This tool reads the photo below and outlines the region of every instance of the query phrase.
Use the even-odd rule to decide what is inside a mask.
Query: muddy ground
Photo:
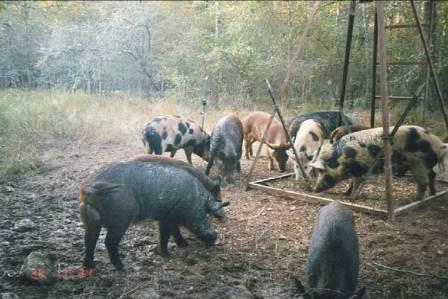
[[[149,221],[130,227],[120,247],[127,273],[117,272],[110,263],[104,244],[104,231],[96,250],[97,265],[93,277],[80,279],[79,272],[83,255],[83,230],[79,217],[77,197],[80,183],[93,171],[109,162],[127,159],[143,152],[139,138],[124,140],[116,138],[109,140],[94,140],[78,142],[58,141],[47,146],[52,153],[42,157],[44,161],[41,168],[25,175],[0,179],[0,266],[1,272],[0,293],[13,293],[22,298],[155,298],[164,297],[187,298],[298,298],[295,278],[306,282],[305,268],[309,239],[315,217],[320,207],[314,203],[271,196],[261,191],[244,191],[244,182],[252,161],[242,160],[242,172],[235,186],[224,186],[225,197],[232,203],[227,209],[227,218],[225,222],[214,221],[222,243],[211,248],[198,241],[189,232],[183,232],[191,246],[182,250],[170,243],[172,256],[168,259],[162,258],[153,250],[158,240],[157,223]],[[368,298],[448,298],[448,202],[445,196],[399,218],[392,224],[378,217],[354,212],[359,239],[361,259],[359,285],[368,288]],[[46,250],[56,255],[60,269],[60,280],[52,286],[38,286],[19,280],[18,272],[26,256],[34,250]],[[255,170],[254,179],[277,175],[276,171],[268,173],[265,159],[259,162]],[[206,163],[195,156],[193,163],[203,171]],[[24,219],[30,219],[35,225],[20,226]],[[185,160],[184,154],[179,151],[175,158]],[[410,182],[409,187],[413,191],[415,186]]]

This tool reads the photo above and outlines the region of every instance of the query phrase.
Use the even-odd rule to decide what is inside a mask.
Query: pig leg
[[[436,194],[435,183],[436,173],[432,170],[430,170],[429,175],[429,185],[430,195],[434,195]]]
[[[353,189],[353,181],[350,181],[349,188],[342,194],[346,195],[350,195],[352,193]]]
[[[170,256],[169,255],[168,248],[168,243],[172,230],[172,229],[169,223],[165,221],[159,221],[159,242],[160,252],[161,256],[166,257]]]
[[[244,138],[245,153],[245,157],[248,161],[250,159],[249,156],[250,153],[252,156],[251,146],[251,142],[248,135],[245,135]]]
[[[352,189],[350,197],[353,202],[358,196],[365,180],[365,178],[361,177],[359,178],[354,178],[352,179],[351,188]],[[350,190],[350,187],[349,188]]]
[[[424,197],[425,192],[430,182],[430,180],[428,176],[427,170],[425,166],[418,162],[416,162],[409,166],[411,172],[417,183],[417,191],[416,200],[422,200]]]
[[[209,175],[210,170],[213,165],[214,159],[214,155],[211,155],[206,168],[205,173],[207,175]]]
[[[172,230],[172,234],[174,238],[175,242],[176,243],[178,247],[184,247],[188,246],[188,245],[187,241],[183,238],[180,232],[180,230],[178,226],[174,226]]]
[[[88,224],[85,231],[85,258],[83,264],[83,266],[89,269],[93,269],[95,267],[94,260],[94,252],[96,245],[101,229],[101,225],[92,224]]]
[[[274,168],[274,162],[271,150],[268,147],[267,152],[269,161],[268,164],[268,171],[272,171]]]
[[[173,149],[175,150],[171,150],[170,156],[172,159],[175,155],[177,151],[178,150]]]
[[[185,155],[187,159],[188,163],[192,165],[192,161],[191,157],[193,152],[193,148],[191,147],[185,147],[184,149]]]
[[[119,270],[124,270],[124,267],[119,256],[118,247],[119,243],[127,229],[128,225],[127,221],[124,219],[117,219],[113,227],[107,227],[107,234],[105,240],[105,244],[108,251],[111,263]]]

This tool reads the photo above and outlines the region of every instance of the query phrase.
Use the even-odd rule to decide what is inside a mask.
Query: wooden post
[[[343,71],[343,75],[341,89],[339,104],[339,113],[337,119],[337,126],[341,125],[345,94],[346,90],[346,86],[348,71],[352,38],[354,23],[356,3],[356,0],[352,0],[350,4],[349,14],[348,29],[347,35],[345,55]]]
[[[370,124],[371,128],[375,128],[375,124],[376,94],[376,80],[377,64],[378,32],[378,26],[377,13],[375,9],[374,26],[374,31],[373,50],[372,71],[372,80],[371,101],[371,115]]]
[[[261,151],[263,145],[265,140],[266,134],[270,127],[276,113],[276,109],[274,109],[274,111],[272,113],[268,123],[262,137],[262,139],[258,148],[257,151],[255,158],[248,173],[246,182],[245,190],[246,192],[249,188],[249,185],[252,173],[254,169],[260,155]]]
[[[436,91],[437,96],[442,113],[445,123],[447,130],[448,128],[448,117],[445,109],[444,102],[440,87],[430,55],[427,43],[424,34],[422,26],[420,22],[414,2],[411,0],[411,4],[414,15],[417,25],[420,36],[424,47],[425,52],[425,56],[430,69],[430,73],[433,80]]]
[[[385,194],[387,207],[388,217],[390,221],[393,221],[393,217],[394,213],[392,201],[392,181],[390,145],[389,128],[389,113],[388,100],[387,77],[387,71],[385,47],[384,16],[384,1],[376,1],[376,8],[378,24],[378,49],[380,68],[380,91],[382,99],[382,118],[383,132],[384,154],[384,163],[385,185]]]

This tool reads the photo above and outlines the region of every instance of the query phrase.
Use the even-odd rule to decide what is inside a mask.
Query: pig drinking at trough
[[[171,152],[170,157],[174,157],[177,150],[183,148],[187,159],[190,164],[192,164],[191,158],[192,152],[207,161],[209,160],[210,137],[201,127],[192,121],[176,115],[168,115],[166,116],[159,116],[154,118],[146,124],[142,132],[142,141],[144,145],[146,153],[152,154],[161,155],[165,152]]]
[[[159,222],[160,251],[162,255],[168,255],[167,243],[171,235],[179,247],[186,246],[186,242],[181,235],[178,227],[183,226],[187,228],[201,240],[209,244],[214,244],[217,240],[217,234],[207,217],[207,213],[221,218],[219,210],[228,204],[219,201],[219,182],[212,182],[203,174],[197,176],[195,171],[186,163],[162,157],[147,157],[143,156],[130,161],[106,165],[92,175],[81,185],[80,198],[80,212],[85,231],[85,253],[84,266],[88,268],[94,268],[94,252],[101,228],[106,226],[107,232],[105,242],[112,264],[119,270],[123,269],[123,265],[119,256],[118,247],[120,241],[130,224],[145,219],[153,219]]]
[[[268,169],[273,170],[273,160],[275,159],[278,165],[280,172],[286,171],[286,165],[288,157],[286,151],[289,147],[285,133],[281,123],[274,118],[265,136],[265,142],[268,147],[268,156],[269,160]],[[252,144],[256,141],[261,141],[270,119],[270,114],[259,111],[255,111],[246,116],[242,121],[244,129],[245,151],[245,156],[249,161],[249,154],[252,155]]]
[[[243,127],[241,121],[235,116],[227,116],[220,119],[216,124],[211,135],[210,148],[210,157],[205,172],[208,175],[212,166],[215,161],[219,164],[220,174],[223,178],[224,182],[230,183],[234,183],[234,179],[233,176],[235,171],[241,172],[240,160],[242,153]]]
[[[299,162],[305,171],[308,172],[309,168],[308,165],[318,153],[323,143],[324,139],[323,133],[320,122],[312,119],[303,121],[298,132],[297,133],[294,144],[294,147],[298,155]],[[290,150],[287,152],[289,156],[294,162],[295,166],[294,168],[296,179],[297,180],[302,177],[302,174],[297,163],[293,152]]]
[[[337,119],[339,112],[337,111],[322,111],[318,112],[305,113],[292,118],[287,125],[291,138],[295,137],[299,129],[302,122],[306,120],[311,119],[318,120],[321,124],[325,139],[328,138],[333,130],[337,129]],[[352,120],[343,113],[341,121],[341,125],[352,125]]]
[[[332,187],[342,180],[352,178],[352,184],[350,188],[351,198],[355,199],[363,183],[371,173],[379,173],[383,171],[384,157],[383,151],[382,128],[375,128],[349,134],[343,137],[334,144],[322,147],[319,157],[309,165],[318,170],[319,174],[314,188],[314,192],[320,192]],[[428,186],[431,195],[435,194],[435,180],[436,174],[433,169],[436,164],[442,163],[447,151],[447,147],[440,139],[423,128],[416,126],[401,126],[392,141],[391,148],[391,154],[392,166],[402,170],[410,170],[417,183],[417,200],[422,200]]]
[[[315,222],[309,246],[309,251],[306,269],[310,291],[306,293],[310,295],[309,298],[331,299],[344,298],[354,298],[357,285],[359,266],[358,241],[354,225],[354,220],[351,210],[345,207],[340,202],[332,202],[324,207],[320,210]]]
[[[330,138],[330,143],[332,144],[344,136],[351,133],[369,129],[370,128],[362,125],[344,125],[346,126],[341,126],[335,129],[330,135],[329,140]]]

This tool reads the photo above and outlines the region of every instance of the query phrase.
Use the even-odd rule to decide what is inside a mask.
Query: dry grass
[[[13,89],[0,90],[0,175],[22,173],[38,167],[43,162],[52,159],[65,146],[78,146],[87,140],[96,139],[110,140],[116,137],[136,138],[147,121],[156,115],[181,114],[201,124],[202,114],[201,101],[188,99],[182,96],[172,95],[161,98],[153,98],[149,101],[141,97],[127,94],[116,94],[112,96],[98,96],[82,93],[72,93],[61,91],[29,91]],[[205,129],[210,133],[216,120],[225,115],[234,114],[241,118],[249,112],[255,110],[272,111],[269,98],[255,100],[228,98],[223,97],[218,99],[209,99],[205,121]],[[280,107],[285,119],[302,112],[335,109],[331,107],[333,102],[327,102],[318,103],[310,102],[302,107]],[[369,125],[369,111],[357,108],[351,111],[346,111],[356,123]],[[443,138],[446,132],[443,123],[431,120],[430,128],[438,135]],[[400,107],[392,107],[391,112],[391,124],[395,123],[401,113]],[[417,117],[418,112],[412,112],[406,123],[419,123],[413,119]],[[377,109],[376,124],[380,125],[380,111]]]
[[[0,175],[23,173],[38,167],[45,161],[51,160],[55,156],[61,153],[60,149],[67,146],[77,147],[87,140],[100,139],[109,140],[115,137],[125,137],[134,138],[140,134],[142,128],[153,116],[169,114],[181,114],[201,124],[201,102],[184,104],[181,97],[172,96],[148,100],[140,97],[127,94],[119,94],[111,96],[98,96],[81,93],[72,93],[61,91],[29,91],[13,89],[0,91]],[[207,111],[205,119],[205,129],[210,132],[215,122],[219,117],[233,113],[241,117],[250,110],[239,107],[238,100],[234,101],[224,109],[218,109],[216,103],[212,103],[213,110]],[[244,104],[247,108],[247,99]]]

